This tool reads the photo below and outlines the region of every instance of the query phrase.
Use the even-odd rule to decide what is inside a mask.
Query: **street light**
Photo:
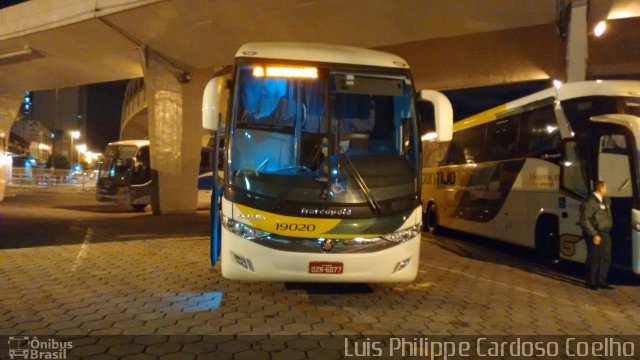
[[[82,162],[81,161],[81,154],[85,153],[87,150],[87,145],[85,144],[80,144],[76,146],[76,148],[78,152],[78,163]]]
[[[70,143],[71,147],[70,152],[70,162],[72,166],[74,162],[74,140],[75,140],[79,139],[80,135],[80,131],[76,130],[74,130],[70,132],[71,138],[70,137],[71,142]]]
[[[38,147],[39,151],[39,155],[37,156],[41,159],[44,159],[45,157],[44,155],[43,157],[43,152],[46,152],[48,156],[49,154],[50,156],[51,148],[51,147],[46,144],[42,143],[39,143]]]
[[[597,24],[594,28],[594,35],[597,37],[601,37],[604,33],[606,31],[607,25],[605,21],[601,21],[597,23]]]

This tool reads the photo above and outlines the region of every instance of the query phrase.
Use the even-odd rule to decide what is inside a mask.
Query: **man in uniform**
[[[610,205],[610,199],[606,198],[607,190],[607,184],[603,181],[597,181],[594,187],[594,191],[590,197],[581,204],[580,225],[582,229],[584,238],[587,244],[588,252],[586,265],[587,267],[586,286],[594,291],[599,288],[606,289],[613,289],[607,283],[607,277],[611,260],[611,241],[610,232],[613,226],[613,222]]]

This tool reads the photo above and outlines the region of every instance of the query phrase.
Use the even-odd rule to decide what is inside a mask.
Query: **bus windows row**
[[[490,161],[496,161],[527,157],[538,157],[546,159],[559,159],[561,152],[561,138],[552,106],[547,106],[527,112],[518,114],[499,120],[455,132],[446,152],[436,166],[460,164],[469,164]]]

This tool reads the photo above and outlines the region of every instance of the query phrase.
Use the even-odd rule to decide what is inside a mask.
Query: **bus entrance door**
[[[612,238],[612,264],[622,267],[629,268],[632,262],[631,219],[633,204],[633,183],[631,167],[631,156],[630,136],[626,136],[624,131],[614,130],[598,134],[596,138],[597,142],[593,148],[598,149],[597,160],[597,178],[606,182],[608,186],[608,196],[611,201],[611,207],[614,224],[611,234]]]
[[[131,170],[129,192],[130,202],[132,207],[137,210],[141,210],[145,208],[147,204],[151,204],[152,188],[150,158],[149,147],[147,146],[139,149],[132,164]]]

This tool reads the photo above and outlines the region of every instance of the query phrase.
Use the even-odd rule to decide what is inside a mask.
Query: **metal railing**
[[[7,185],[13,187],[35,186],[42,187],[69,186],[95,187],[97,179],[97,171],[93,170],[81,171],[74,171],[66,169],[51,169],[32,167],[14,167],[11,171],[11,176]]]

